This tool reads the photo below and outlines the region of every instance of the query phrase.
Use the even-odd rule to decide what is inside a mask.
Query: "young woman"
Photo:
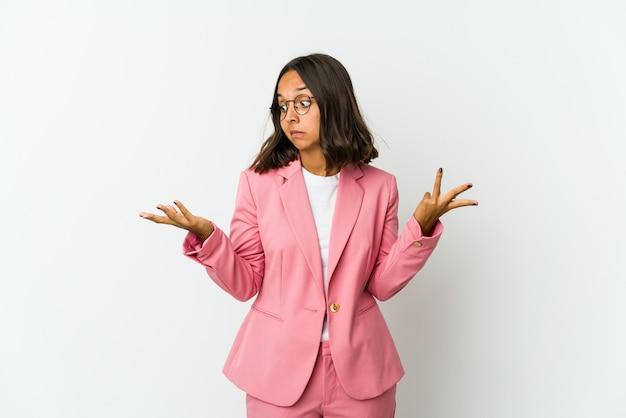
[[[404,372],[392,338],[375,299],[386,300],[402,289],[424,265],[437,243],[443,228],[438,218],[454,208],[479,204],[474,200],[456,200],[457,196],[471,187],[470,182],[441,194],[442,169],[437,172],[433,192],[425,195],[398,236],[398,195],[395,176],[367,164],[378,155],[372,136],[361,116],[348,72],[339,61],[327,55],[316,54],[295,58],[280,71],[272,100],[271,112],[275,131],[264,143],[250,168],[242,172],[229,237],[209,220],[192,214],[179,200],[172,205],[156,205],[163,215],[142,212],[140,216],[157,223],[173,225],[189,231],[184,242],[185,255],[202,264],[215,283],[240,301],[257,296],[239,331],[223,370],[226,376],[247,394],[248,418],[303,417],[393,417],[395,409],[395,386]]]

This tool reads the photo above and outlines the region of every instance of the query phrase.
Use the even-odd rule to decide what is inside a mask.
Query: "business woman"
[[[452,209],[479,204],[474,200],[456,198],[472,186],[467,183],[441,194],[442,169],[437,172],[432,193],[426,193],[398,236],[398,195],[395,176],[367,164],[379,155],[357,104],[350,78],[342,63],[327,55],[316,54],[295,58],[284,67],[278,76],[271,107],[274,132],[265,142],[251,167],[241,174],[229,236],[207,219],[192,214],[179,200],[172,205],[156,205],[163,215],[141,212],[140,216],[157,223],[173,225],[189,231],[184,241],[184,254],[203,265],[214,282],[240,301],[257,296],[237,335],[223,370],[226,376],[247,394],[248,418],[307,417],[393,418],[395,409],[395,386],[404,373],[396,348],[376,300],[386,300],[401,290],[424,265],[437,244],[443,228],[438,218]]]

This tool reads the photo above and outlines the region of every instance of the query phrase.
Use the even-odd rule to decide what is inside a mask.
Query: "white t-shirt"
[[[331,228],[339,179],[339,173],[333,176],[320,176],[313,174],[302,168],[305,183],[317,231],[322,262],[322,268],[324,280],[324,289],[327,293],[328,283],[327,270]],[[326,341],[329,337],[328,333],[327,320],[325,318],[321,339]]]

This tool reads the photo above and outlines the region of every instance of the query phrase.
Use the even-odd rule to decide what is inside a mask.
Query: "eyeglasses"
[[[298,115],[304,115],[308,113],[311,107],[313,97],[309,96],[305,94],[297,95],[296,98],[292,100],[283,101],[279,103],[273,108],[279,111],[280,115],[280,121],[284,120],[287,114],[288,110],[288,104],[293,101],[294,105],[294,109]]]

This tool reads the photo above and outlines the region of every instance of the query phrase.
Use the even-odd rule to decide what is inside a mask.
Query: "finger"
[[[194,216],[189,211],[180,201],[176,200],[174,200],[174,203],[178,208],[183,216],[187,219],[188,219],[192,216]]]
[[[454,200],[450,202],[447,206],[447,208],[446,212],[457,208],[468,206],[476,206],[478,205],[478,201],[474,200],[465,199],[461,200]]]
[[[157,215],[150,213],[145,212],[141,212],[140,211],[139,216],[143,218],[151,221],[155,223],[173,225],[177,226],[174,222],[170,221],[172,220],[166,216]]]
[[[442,177],[443,169],[439,168],[436,175],[432,196],[437,200],[440,194]]]
[[[456,187],[451,190],[447,193],[451,200],[457,197],[457,196],[473,187],[472,183],[466,183],[466,184]]]
[[[180,212],[174,207],[170,205],[166,205],[158,204],[157,209],[161,210],[172,222],[172,224],[181,227],[186,223],[186,220]]]
[[[158,204],[156,207],[164,213],[170,218],[180,214],[179,213],[178,210],[173,206],[172,205],[168,205]]]

